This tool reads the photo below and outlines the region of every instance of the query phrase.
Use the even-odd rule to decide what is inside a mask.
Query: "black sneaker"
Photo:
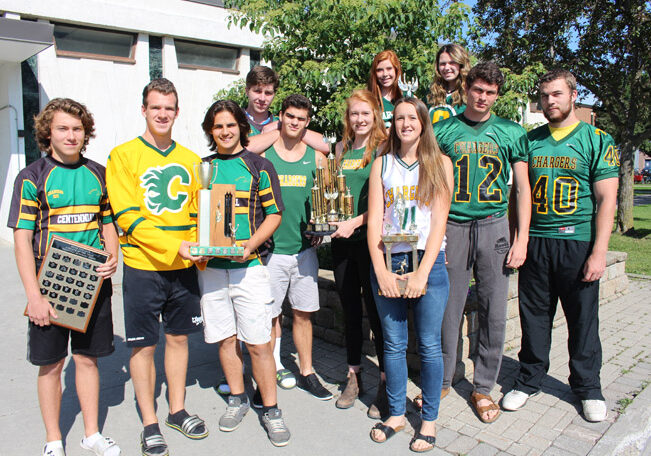
[[[253,397],[252,402],[253,407],[257,409],[261,409],[263,407],[263,403],[260,391],[258,387],[257,386]]]
[[[322,400],[330,400],[333,396],[320,382],[315,373],[310,374],[306,376],[298,374],[297,387],[309,393],[316,398]]]

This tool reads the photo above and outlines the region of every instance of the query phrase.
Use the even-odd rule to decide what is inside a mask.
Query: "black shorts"
[[[115,351],[114,340],[111,303],[112,289],[112,281],[108,279],[104,281],[96,302],[86,333],[83,333],[56,325],[44,326],[38,326],[29,321],[28,330],[27,358],[33,365],[44,366],[53,364],[67,356],[69,339],[72,353],[95,357],[107,356]]]
[[[156,345],[158,341],[161,316],[166,334],[181,335],[197,332],[203,329],[203,321],[200,305],[200,294],[197,277],[197,272],[195,266],[185,269],[166,271],[151,271],[132,268],[125,264],[123,276],[123,295],[126,341],[128,347],[142,347]]]

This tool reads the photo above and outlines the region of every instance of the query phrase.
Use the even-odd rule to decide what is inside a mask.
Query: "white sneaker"
[[[502,400],[502,409],[510,411],[515,411],[523,407],[526,403],[529,398],[537,393],[532,394],[530,395],[521,391],[513,389],[504,396]]]
[[[59,443],[59,444],[55,446],[46,444],[43,449],[42,454],[44,456],[65,456],[65,452],[63,447],[61,443]]]
[[[607,416],[607,408],[606,404],[604,400],[582,400],[583,413],[586,419],[591,422],[600,422],[605,420]]]
[[[92,446],[87,444],[84,439],[81,440],[80,445],[82,449],[88,450],[94,452],[98,456],[119,456],[121,452],[120,448],[114,440],[108,437],[105,437],[100,435],[100,437],[96,440]]]

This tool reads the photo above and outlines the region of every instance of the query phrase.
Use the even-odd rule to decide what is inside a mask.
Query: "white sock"
[[[49,450],[50,449],[63,448],[62,440],[57,440],[55,441],[51,441],[46,443],[46,446],[45,451]]]
[[[90,436],[84,438],[84,444],[90,447],[92,447],[98,440],[102,438],[102,436],[98,431]]]
[[[273,354],[276,366],[276,371],[280,370],[285,368],[284,367],[280,359],[280,353],[281,337],[277,337],[275,341],[275,345],[274,347]]]

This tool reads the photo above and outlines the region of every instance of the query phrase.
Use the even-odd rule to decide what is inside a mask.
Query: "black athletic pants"
[[[568,332],[569,367],[570,371],[569,383],[574,393],[582,400],[593,399],[603,400],[600,382],[600,371],[602,360],[602,351],[599,336],[598,310],[599,306],[599,282],[582,282],[583,267],[592,249],[592,242],[534,237],[530,237],[526,261],[519,271],[519,305],[522,334],[522,346],[519,353],[520,369],[514,388],[529,394],[540,390],[542,381],[549,368],[549,355],[551,343],[551,331],[559,297],[566,317]]]
[[[344,314],[347,356],[347,363],[353,366],[360,365],[361,359],[363,337],[362,330],[362,294],[366,306],[366,310],[378,359],[380,371],[384,373],[383,338],[382,329],[375,304],[370,284],[370,266],[371,262],[366,238],[356,241],[345,241],[333,239],[331,243],[335,282],[342,306]]]

